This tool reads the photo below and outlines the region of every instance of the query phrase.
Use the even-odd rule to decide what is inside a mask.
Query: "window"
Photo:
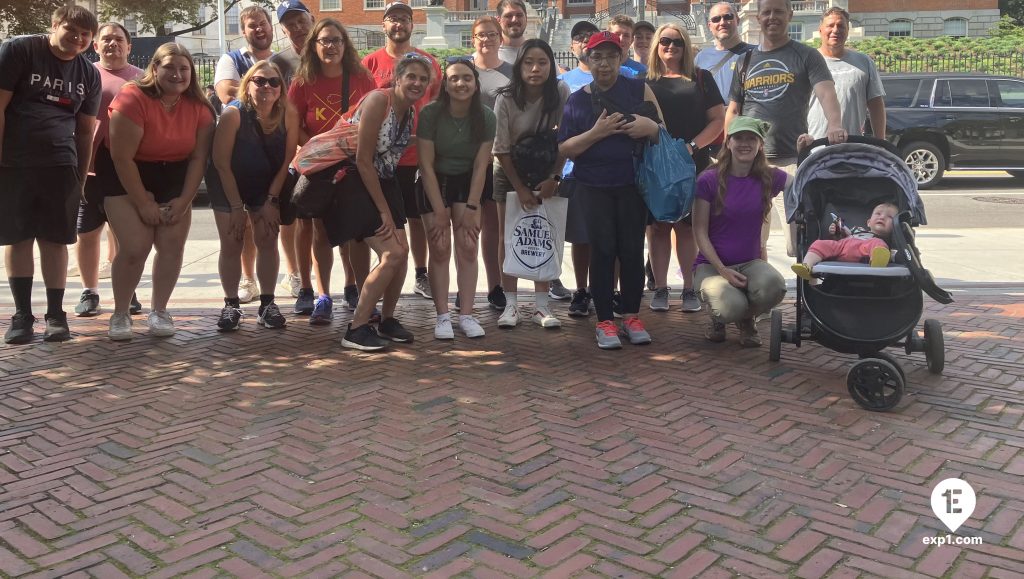
[[[912,35],[912,21],[900,19],[901,20],[894,20],[889,22],[888,31],[888,37],[908,37]]]
[[[1017,108],[1024,108],[1024,82],[1009,80],[997,80],[995,83],[1000,94],[1001,106]]]
[[[341,0],[321,0],[321,10],[341,10]]]
[[[947,36],[956,37],[966,37],[968,28],[967,25],[967,20],[964,18],[951,18],[945,20],[943,24],[943,34]]]
[[[131,36],[133,37],[137,36],[138,32],[138,25],[136,19],[133,17],[125,17],[123,24]]]
[[[986,80],[981,79],[955,79],[951,80],[942,80],[938,82],[935,100],[935,106],[944,107],[987,107],[991,106]]]
[[[590,5],[594,3],[593,0],[568,0],[568,4],[571,5]]]
[[[206,6],[200,6],[197,13],[197,18],[199,23],[205,22],[209,18],[208,14],[208,10]],[[194,36],[206,36],[207,31],[207,27],[204,27],[193,31],[192,34]]]
[[[464,30],[460,32],[460,42],[462,48],[473,48],[473,39],[472,35],[471,30]]]
[[[789,36],[793,39],[799,41],[804,41],[803,30],[803,22],[791,22],[789,25]]]
[[[375,9],[383,9],[386,3],[386,0],[364,0],[364,6],[366,10]]]
[[[887,108],[904,108],[912,106],[915,100],[921,80],[919,79],[884,79],[883,83],[885,91],[884,101]]]
[[[239,9],[237,4],[231,7],[224,16],[225,20],[225,34],[230,35],[236,35],[240,34],[239,25]]]

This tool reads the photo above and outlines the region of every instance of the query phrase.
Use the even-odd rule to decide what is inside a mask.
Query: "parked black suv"
[[[920,188],[935,186],[946,170],[959,169],[1007,171],[1019,178],[1024,178],[1024,79],[1003,76],[957,73],[903,73],[882,76],[887,114],[887,139],[896,145],[914,173]]]

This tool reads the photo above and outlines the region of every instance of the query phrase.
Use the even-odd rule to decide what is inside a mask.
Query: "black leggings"
[[[612,297],[614,289],[614,275],[616,259],[620,264],[620,280],[624,313],[639,313],[644,283],[644,247],[648,210],[636,187],[632,185],[620,187],[604,188],[579,184],[575,194],[587,196],[584,205],[586,226],[590,239],[590,277],[591,291],[599,321],[613,320]]]

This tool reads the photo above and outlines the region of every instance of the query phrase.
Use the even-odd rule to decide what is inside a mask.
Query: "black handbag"
[[[336,183],[341,179],[335,179],[339,171],[347,172],[356,170],[350,160],[344,160],[325,169],[309,175],[299,175],[296,182],[292,193],[291,202],[295,209],[296,217],[304,219],[317,218],[323,218],[327,215],[335,200]]]
[[[550,117],[549,113],[544,113],[540,119],[535,133],[522,136],[512,147],[510,153],[514,167],[520,178],[531,190],[536,189],[540,183],[548,178],[558,158],[558,145],[557,132],[553,129],[547,128]]]

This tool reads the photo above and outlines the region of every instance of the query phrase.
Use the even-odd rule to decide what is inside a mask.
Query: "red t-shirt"
[[[396,59],[388,54],[384,47],[364,57],[362,63],[372,72],[377,88],[385,88],[391,86],[394,74]],[[413,105],[416,111],[415,119],[418,123],[419,113],[423,106],[434,100],[439,95],[441,80],[441,70],[436,60],[428,53],[416,48],[411,49],[427,57],[433,65],[434,69],[433,79],[425,95]],[[399,166],[416,166],[418,162],[418,154],[415,146],[409,146],[399,161]],[[417,129],[414,125],[413,135]]]
[[[342,102],[341,94],[342,77],[330,78],[320,76],[311,84],[303,84],[296,76],[291,84],[288,93],[288,100],[297,111],[304,127],[310,137],[324,132],[333,127],[345,112],[341,110]],[[349,112],[353,111],[364,95],[376,88],[372,77],[360,74],[349,76]]]
[[[126,116],[133,122],[143,128],[144,133],[134,158],[138,161],[180,161],[186,159],[196,147],[196,134],[198,129],[214,123],[213,114],[208,105],[194,100],[186,95],[182,95],[180,100],[170,112],[166,111],[159,99],[146,96],[136,84],[129,83],[124,85],[109,107],[110,114],[116,111]]]

